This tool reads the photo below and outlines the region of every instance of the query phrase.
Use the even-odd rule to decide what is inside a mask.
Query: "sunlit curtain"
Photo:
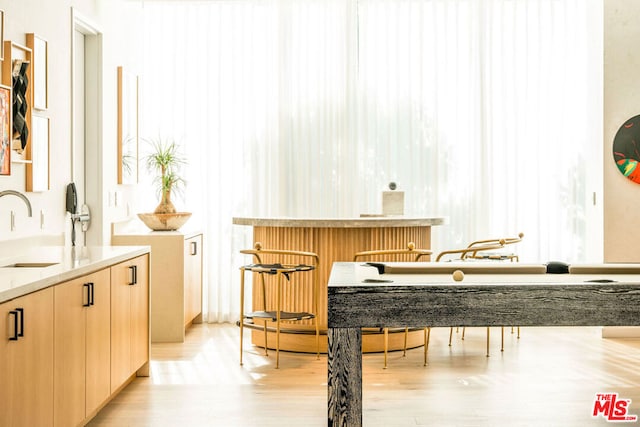
[[[536,261],[558,260],[585,261],[588,210],[594,187],[587,188],[587,175],[599,175],[601,143],[601,52],[597,2],[574,0],[506,0],[462,1],[362,0],[358,2],[359,53],[358,96],[360,175],[361,193],[369,197],[369,209],[375,208],[376,190],[395,180],[404,191],[409,213],[445,215],[450,219],[448,227],[434,227],[435,249],[459,247],[472,240],[525,233],[524,243],[518,248],[522,259]]]
[[[474,239],[523,233],[527,234],[519,251],[523,260],[585,260],[585,241],[589,227],[585,212],[589,207],[586,175],[594,173],[589,163],[601,149],[599,45],[593,43],[594,1],[568,0],[272,0],[145,1],[143,68],[141,72],[141,136],[164,135],[180,142],[189,161],[183,207],[196,213],[205,235],[206,276],[205,311],[209,322],[238,320],[238,267],[247,260],[238,257],[238,250],[251,245],[250,229],[232,225],[233,216],[353,217],[381,211],[381,193],[392,180],[405,192],[405,214],[448,217],[448,226],[435,227],[432,245],[436,251],[459,246]]]

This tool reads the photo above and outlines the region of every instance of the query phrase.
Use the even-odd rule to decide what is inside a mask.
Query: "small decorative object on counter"
[[[395,182],[390,182],[389,187],[390,191],[383,191],[382,196],[382,215],[404,215],[404,192],[396,190],[397,186]]]
[[[153,213],[146,213],[138,214],[138,216],[151,230],[160,231],[176,230],[183,226],[192,214],[188,212],[177,212],[171,198],[173,192],[179,193],[185,184],[184,180],[179,174],[180,167],[185,164],[185,160],[179,155],[178,146],[173,140],[160,138],[150,141],[152,148],[151,153],[146,156],[146,161],[147,169],[158,174],[155,178],[154,182],[158,185],[158,190],[160,198],[160,202]]]

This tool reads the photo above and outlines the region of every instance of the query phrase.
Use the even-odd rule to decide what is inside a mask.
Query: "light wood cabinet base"
[[[151,305],[150,320],[151,343],[184,342],[185,329],[192,323],[202,323],[202,265],[203,237],[201,233],[184,234],[179,231],[164,232],[132,231],[121,230],[114,225],[111,241],[113,245],[147,245],[151,247],[150,268],[151,285],[150,290]]]

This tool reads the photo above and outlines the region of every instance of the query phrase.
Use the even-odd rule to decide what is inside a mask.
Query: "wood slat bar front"
[[[431,226],[444,224],[445,220],[441,218],[370,217],[351,219],[234,218],[233,223],[237,225],[249,225],[253,227],[253,241],[262,243],[263,248],[310,251],[319,255],[319,270],[318,320],[321,331],[321,352],[327,352],[327,285],[333,262],[352,261],[354,253],[365,250],[403,248],[410,242],[414,242],[417,248],[429,249],[431,245]],[[310,321],[305,324],[282,325],[280,348],[288,351],[315,352],[315,338],[313,334],[287,333],[302,329],[312,331],[314,327]],[[294,299],[295,292],[285,290],[283,297],[283,305],[290,304],[300,309],[310,310],[312,305],[311,286],[300,286],[300,290],[305,290]],[[363,336],[363,352],[383,351],[383,333],[370,333]],[[262,296],[260,287],[254,286],[252,296],[253,310],[262,306]],[[416,331],[410,334],[408,347],[422,346],[422,331]],[[263,332],[255,329],[252,333],[252,343],[258,346],[264,346]],[[389,346],[391,350],[401,349],[403,345],[404,331],[397,339],[391,338]],[[275,343],[275,333],[268,333],[268,343]]]

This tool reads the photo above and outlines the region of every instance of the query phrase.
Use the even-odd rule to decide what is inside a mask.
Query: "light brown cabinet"
[[[164,231],[162,232],[132,232],[112,234],[112,245],[147,245],[151,247],[150,275],[151,279],[150,290],[151,307],[150,316],[150,326],[151,342],[183,342],[185,331],[192,323],[200,323],[202,319],[202,305],[203,237],[201,233],[186,234],[179,231]]]
[[[0,426],[53,426],[53,398],[54,386],[53,363],[53,288],[48,288],[43,290],[0,304],[0,329],[2,336],[0,343]]]
[[[149,345],[149,256],[145,255],[111,266],[111,392],[115,392],[133,376],[137,370],[139,375],[148,375]]]
[[[110,312],[111,308],[110,283],[110,269],[105,269],[55,286],[54,291],[54,419],[54,426],[67,426],[78,425],[86,418],[92,415],[110,395]]]
[[[91,419],[103,405],[135,375],[148,375],[149,347],[149,253],[111,266],[104,264],[103,269],[68,280],[0,304],[0,426],[68,426],[83,425]]]

